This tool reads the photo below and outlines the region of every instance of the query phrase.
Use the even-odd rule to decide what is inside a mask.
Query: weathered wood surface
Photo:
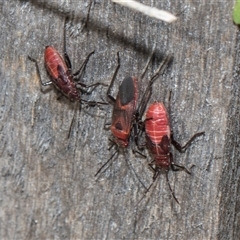
[[[0,26],[1,51],[0,74],[1,78],[0,103],[0,239],[182,239],[238,239],[240,231],[239,202],[239,162],[240,158],[239,139],[240,130],[239,87],[238,78],[240,61],[238,52],[240,37],[237,27],[233,25],[231,17],[233,1],[156,1],[145,0],[140,2],[176,13],[181,13],[177,22],[172,24],[163,23],[114,4],[110,1],[96,1],[92,7],[89,22],[83,33],[79,32],[82,20],[86,17],[89,1],[24,1],[11,0],[0,2],[1,11]],[[83,81],[89,84],[99,80],[108,84],[116,66],[116,52],[120,50],[121,64],[117,84],[128,74],[139,76],[154,46],[156,50],[156,57],[148,72],[148,80],[165,54],[174,53],[174,62],[166,74],[154,84],[154,92],[151,101],[157,100],[167,102],[168,91],[172,89],[171,114],[173,130],[178,141],[183,143],[195,132],[205,130],[206,136],[199,138],[183,155],[173,150],[175,161],[189,167],[195,163],[191,177],[183,172],[174,173],[170,172],[169,177],[180,205],[176,204],[169,191],[164,174],[147,197],[136,207],[134,207],[145,191],[124,159],[127,158],[146,185],[151,184],[151,173],[147,166],[147,160],[133,155],[130,150],[120,157],[104,172],[97,179],[93,176],[99,168],[111,155],[112,150],[107,152],[109,132],[103,129],[105,120],[111,119],[111,107],[83,109],[77,113],[77,118],[73,125],[71,136],[67,139],[68,131],[74,111],[74,105],[63,97],[58,101],[56,91],[49,91],[43,95],[34,64],[27,59],[27,54],[39,60],[43,79],[49,80],[43,65],[43,53],[45,45],[53,45],[61,52],[63,40],[63,23],[66,15],[71,17],[67,33],[67,48],[75,70],[88,53],[95,49],[95,53],[90,59]],[[84,96],[85,99],[105,99],[106,88],[99,88],[90,96]],[[139,84],[143,90],[147,83],[146,79]]]

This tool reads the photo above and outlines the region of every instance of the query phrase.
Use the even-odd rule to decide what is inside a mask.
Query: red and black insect
[[[99,102],[82,100],[81,96],[81,92],[90,94],[95,88],[97,86],[101,84],[105,85],[101,83],[96,83],[88,86],[79,80],[81,76],[81,74],[79,78],[75,77],[84,71],[85,68],[90,56],[94,53],[94,51],[89,54],[78,71],[76,73],[72,73],[72,67],[71,62],[66,51],[66,20],[65,18],[64,29],[64,45],[63,49],[64,53],[64,59],[53,46],[46,46],[44,55],[45,65],[47,71],[51,79],[51,80],[47,82],[43,82],[41,78],[39,69],[38,64],[36,60],[29,56],[28,55],[29,60],[35,62],[36,67],[38,75],[42,85],[45,86],[52,84],[64,95],[71,101],[78,101],[87,103],[90,105],[98,104]],[[84,88],[89,88],[92,87],[94,88],[88,93]],[[105,104],[107,103],[99,103],[101,104]]]
[[[118,147],[116,151],[108,161],[104,164],[102,166],[98,171],[95,176],[101,171],[103,167],[107,165],[109,161],[113,158],[116,153],[119,152],[119,148],[125,148],[128,146],[130,137],[133,129],[135,129],[135,136],[137,133],[137,123],[139,116],[136,110],[137,106],[138,96],[139,95],[138,90],[138,79],[135,77],[126,77],[121,84],[116,99],[110,95],[110,92],[120,66],[119,53],[118,54],[118,65],[113,76],[111,83],[109,86],[107,93],[108,98],[112,101],[114,105],[113,110],[111,127],[110,127],[113,137],[112,142]],[[153,83],[159,75],[164,66],[169,62],[171,58],[166,58],[160,66],[156,73],[151,79],[149,83],[148,89]],[[146,66],[142,75],[141,74],[141,79],[142,79],[150,62],[153,56],[151,56]]]
[[[120,67],[120,62],[119,53],[118,51],[117,58],[118,64],[113,76],[111,82],[107,91],[107,96],[114,104],[112,116],[112,121],[110,129],[113,136],[112,143],[116,145],[120,148],[126,148],[129,142],[129,138],[131,134],[133,123],[134,118],[136,110],[136,106],[138,98],[138,79],[135,77],[126,77],[122,82],[119,89],[116,99],[110,94],[115,79],[118,71]],[[117,150],[108,161],[104,164],[100,168],[95,175],[96,176],[108,163],[115,155],[119,151]]]
[[[168,173],[170,169],[176,171],[183,170],[189,174],[191,174],[188,169],[183,166],[177,164],[173,162],[173,157],[170,149],[170,145],[173,144],[176,149],[180,152],[183,153],[196,138],[204,134],[204,132],[200,132],[193,135],[189,141],[182,147],[178,142],[174,140],[173,135],[171,131],[168,114],[164,104],[159,102],[155,102],[148,107],[146,114],[146,118],[144,124],[146,135],[146,146],[149,150],[153,156],[153,160],[151,161],[149,165],[154,172],[153,181],[146,191],[145,194],[148,192],[152,185],[159,175],[162,170],[166,173],[166,177],[169,188],[173,196],[177,203],[179,203],[170,185],[168,177]]]
[[[127,147],[132,128],[138,97],[138,79],[135,77],[126,77],[122,82],[119,88],[119,92],[115,100],[110,94],[110,90],[112,87],[114,81],[114,77],[112,80],[107,92],[108,97],[114,104],[112,116],[112,123],[110,128],[114,139],[113,140],[118,146],[123,148]],[[119,62],[119,54],[118,56],[118,64]]]
[[[128,146],[130,136],[133,124],[133,122],[136,110],[136,106],[138,98],[138,79],[135,77],[126,77],[123,81],[119,88],[119,91],[116,99],[114,99],[109,94],[109,98],[114,102],[114,105],[112,117],[112,123],[110,128],[113,136],[114,138],[114,142],[120,147],[124,148]]]

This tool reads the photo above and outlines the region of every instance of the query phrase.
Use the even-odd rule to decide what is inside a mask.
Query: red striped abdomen
[[[57,68],[59,65],[67,72],[68,69],[63,59],[57,51],[56,49],[50,46],[48,46],[45,48],[45,52],[44,56],[45,60],[45,65],[47,70],[49,74],[52,78],[56,79],[59,77],[59,73]]]
[[[76,85],[74,81],[70,71],[68,71],[68,68],[65,62],[56,49],[48,45],[45,49],[45,65],[48,72],[51,77],[52,82],[55,86],[58,89],[68,98],[72,101],[79,101],[80,99],[80,94],[76,87]]]
[[[153,144],[160,144],[163,136],[166,135],[170,140],[170,129],[167,111],[163,104],[159,102],[154,102],[156,103],[151,104],[148,109],[146,114],[145,127],[146,134],[147,134]]]

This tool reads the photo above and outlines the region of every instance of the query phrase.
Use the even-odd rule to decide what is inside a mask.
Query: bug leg
[[[111,82],[108,88],[107,92],[107,96],[113,103],[117,101],[116,100],[110,93],[112,87],[118,71],[120,67],[120,61],[119,52],[117,52],[117,63],[118,63],[112,78],[111,81]]]
[[[77,109],[78,103],[76,103],[74,110],[74,112],[71,122],[69,129],[67,138],[70,138],[71,133],[74,120],[76,116]],[[81,108],[81,105],[80,106]]]
[[[109,130],[111,125],[111,123],[107,122],[105,123],[104,124],[104,130]]]
[[[66,23],[68,19],[67,17],[65,18],[64,27],[63,37],[64,41],[63,45],[64,59],[66,64],[68,68],[68,72],[71,73],[72,71],[72,65],[69,57],[67,53],[66,44]],[[79,78],[81,77],[82,73],[83,72],[90,57],[94,52],[93,50],[92,52],[88,54],[87,58],[85,59],[83,63],[79,69],[76,73],[75,73],[71,75],[76,76],[81,72],[81,74]]]
[[[146,158],[148,157],[137,150],[134,149],[132,150],[134,154],[138,153],[141,157]]]
[[[156,180],[158,177],[160,173],[160,169],[159,171],[158,167],[155,166],[155,168],[152,166],[155,164],[151,163],[149,165],[152,170],[153,171],[154,171],[153,181],[151,185],[150,186],[147,191],[149,191],[149,190],[152,185]],[[166,170],[166,180],[169,187],[169,189],[173,197],[178,204],[179,204],[179,202],[175,195],[174,191],[172,189],[169,181],[168,174],[169,170]],[[146,194],[145,192],[145,194],[144,197]]]
[[[65,51],[64,54],[64,60],[67,66],[69,74],[70,72],[71,74],[72,68],[72,67],[70,59],[67,53]]]
[[[117,153],[119,153],[118,148],[113,154],[100,168],[94,176],[96,177],[101,171],[113,158],[116,154]]]
[[[144,198],[151,188],[160,174],[160,171],[157,171],[156,169],[155,173],[155,177],[152,182],[146,190],[141,198],[136,205],[137,206]]]
[[[153,57],[154,53],[154,50],[151,54],[151,55],[148,60],[146,64],[142,74],[141,75],[140,80],[142,80],[146,73],[148,67]]]
[[[139,118],[142,118],[143,114],[144,113],[148,102],[152,94],[152,86],[155,81],[160,75],[164,73],[165,70],[173,58],[173,56],[171,55],[167,55],[163,60],[155,73],[150,80],[141,100],[139,104],[139,109],[138,107],[137,113],[139,114]]]
[[[133,134],[134,134],[133,137],[138,150],[135,149],[135,145],[134,148],[133,147],[132,151],[135,155],[137,153],[141,156],[145,158],[146,158],[146,156],[140,152],[138,151],[143,151],[146,144],[139,144],[139,133],[137,128],[137,124],[134,123],[133,126],[133,131],[134,129]]]
[[[68,68],[68,71],[71,72],[72,67],[70,59],[67,53],[66,44],[66,23],[68,19],[67,16],[64,21],[63,37],[63,46],[64,60]]]
[[[139,142],[138,139],[139,141],[138,134],[137,124],[134,123],[133,126],[133,131],[134,129],[133,133],[134,131],[134,137],[135,145],[138,146],[139,146]]]
[[[134,128],[135,139],[135,143],[140,151],[142,151],[146,146],[146,142],[144,143],[139,144],[139,134],[140,136],[140,138],[145,130],[145,123],[148,119],[149,120],[153,118],[148,118],[143,121],[141,120],[138,111],[135,115],[135,123],[136,121],[135,125],[136,125],[138,129],[136,131]],[[141,131],[141,136],[140,133]]]
[[[172,95],[172,91],[170,89],[169,93],[168,104],[168,111],[170,117],[171,115],[171,103],[170,105]]]
[[[172,171],[184,171],[188,174],[191,175],[190,169],[189,171],[185,166],[177,164],[173,162],[173,157],[171,153],[170,154],[170,159],[171,167]],[[191,165],[191,168],[195,166],[194,164],[192,167]]]
[[[49,81],[44,83],[41,78],[40,72],[37,60],[29,56],[28,55],[28,59],[31,61],[35,63],[37,74],[40,80],[41,84],[41,85],[46,86],[52,84],[52,81]]]
[[[183,170],[184,171],[188,174],[191,175],[191,173],[189,169],[184,166],[174,163],[172,163],[172,167],[171,165],[173,171]],[[192,169],[195,165],[194,164],[189,168]],[[178,168],[175,168],[176,167]]]
[[[104,125],[103,129],[105,130],[109,130],[111,125],[111,122],[107,122],[107,118],[105,116]]]
[[[142,132],[145,132],[145,125],[146,121],[153,119],[151,118],[147,118],[143,121],[140,120],[139,123],[139,127]]]
[[[144,149],[144,147],[145,149],[147,144],[148,143],[144,142],[139,143],[139,141],[140,129],[138,133],[137,132],[137,137],[134,137],[138,139],[134,141],[138,141],[136,143],[138,150],[143,151]],[[144,131],[141,131],[141,137],[143,132]]]
[[[80,75],[78,74],[82,71],[83,72],[84,71],[87,64],[91,55],[94,54],[95,51],[93,51],[89,53],[83,63],[80,67],[79,70],[74,73],[73,76],[75,76]],[[83,85],[86,87],[86,86],[84,83]],[[78,80],[79,82],[79,77]],[[81,75],[80,76],[81,78]]]
[[[193,135],[187,143],[183,146],[174,139],[173,132],[171,132],[171,142],[174,146],[179,152],[184,153],[186,150],[191,144],[195,139],[196,138],[205,134],[205,132],[200,132]],[[169,115],[171,115],[171,106],[170,104],[172,91],[170,91],[169,94],[168,105]]]
[[[130,161],[125,157],[125,159],[127,163],[127,164],[132,171],[136,177],[137,179],[145,189],[147,189],[143,182],[142,182],[140,178],[136,172]]]
[[[178,142],[174,140],[173,133],[171,133],[171,142],[174,146],[179,152],[184,153],[186,150],[196,138],[205,134],[205,132],[200,132],[195,134],[194,134],[187,143],[183,146],[181,146]]]
[[[83,93],[90,94],[94,91],[96,87],[100,85],[107,86],[106,84],[98,82],[90,85],[87,85],[81,82],[80,79],[82,76],[82,74],[85,69],[90,57],[95,51],[91,51],[93,52],[89,53],[87,57],[84,61],[80,68],[77,72],[72,75],[75,76],[76,76],[80,74],[80,75],[77,79],[75,78],[73,79],[77,81],[77,84],[81,86],[82,87],[79,87]],[[83,88],[93,88],[89,91],[87,91]]]
[[[93,1],[94,0],[90,0],[90,3],[88,9],[87,16],[82,26],[81,31],[88,26],[87,25],[87,24],[89,20],[90,12]]]
[[[190,175],[191,175],[191,172],[184,166],[173,163],[171,165],[171,169],[174,171],[184,171]]]
[[[164,57],[163,61],[162,61],[154,75],[152,77],[150,81],[150,85],[152,85],[157,78],[164,73],[165,70],[170,63],[173,59],[173,55],[166,55],[168,56]]]
[[[103,83],[98,82],[90,85],[85,85],[84,83],[86,89],[87,88],[91,88],[91,87],[93,88],[89,90],[91,91],[86,91],[85,89],[81,88],[81,91],[86,94],[89,95],[94,91],[96,87],[100,85],[107,86],[107,85]],[[81,85],[82,85],[82,83],[78,83]]]
[[[166,179],[171,193],[176,202],[179,204],[179,202],[175,195],[175,194],[171,187],[168,176],[168,171],[166,171]]]
[[[151,171],[155,174],[153,176],[153,180],[154,180],[156,176],[155,177],[156,173],[157,171],[158,173],[157,168],[154,163],[154,159],[152,162],[147,165],[149,166]],[[155,167],[156,168],[153,167],[154,165]]]
[[[139,143],[139,138],[143,136],[142,135],[145,130],[145,122],[150,119],[151,119],[153,118],[150,118],[146,119],[142,122],[141,120],[139,125],[139,121],[138,124],[138,132],[135,133],[135,142],[137,146],[140,151],[143,151],[144,147],[145,149],[147,145],[147,142],[146,141],[142,143]]]
[[[143,96],[139,105],[140,106],[138,110],[138,112],[140,116],[140,118],[142,117],[145,110],[148,102],[152,94],[152,86],[154,82],[159,76],[159,75],[163,73],[166,67],[169,63],[172,58],[172,56],[168,56],[164,58],[164,59],[159,67],[156,72],[150,80],[148,85],[144,93],[143,92]]]
[[[108,151],[111,150],[111,149],[113,146],[117,146],[116,145],[115,141],[110,138],[109,139],[110,143],[111,141],[111,145],[108,149]]]
[[[64,95],[60,92],[58,92],[57,95],[57,101],[59,101],[63,96]]]
[[[136,112],[137,120],[139,122],[140,122],[144,113],[148,102],[152,94],[152,90],[151,86],[147,85],[149,86],[147,87],[145,92],[144,93],[142,98],[138,106],[139,106]]]
[[[92,101],[90,101],[82,99],[79,101],[82,103],[84,103],[91,107],[95,107],[97,104],[97,106],[100,105],[108,105],[108,103],[106,102]]]

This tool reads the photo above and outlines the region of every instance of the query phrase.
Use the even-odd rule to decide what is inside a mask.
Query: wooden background
[[[231,16],[234,1],[172,1],[144,0],[140,2],[179,14],[177,22],[170,24],[161,22],[114,4],[109,0],[94,0],[87,28],[80,32],[82,22],[86,17],[89,1],[84,0],[74,1],[37,1],[1,0],[0,5],[1,10],[0,23],[0,79],[1,83],[0,96],[0,239],[189,239],[238,239],[240,234],[240,186],[239,182],[240,170],[239,166],[240,154],[240,120],[239,85],[238,80],[240,56],[239,49],[240,35],[237,27],[233,24]],[[127,163],[131,164],[146,186],[152,182],[152,174],[147,166],[147,159],[133,155],[130,149],[123,154],[104,172],[97,178],[93,176],[99,168],[111,155],[113,151],[108,151],[110,132],[103,129],[104,123],[111,118],[112,107],[91,108],[78,111],[70,137],[66,139],[74,111],[74,105],[64,97],[57,100],[57,93],[50,87],[44,88],[46,93],[42,93],[34,64],[27,59],[27,54],[39,60],[42,79],[49,80],[43,65],[43,53],[45,45],[52,45],[62,53],[63,39],[63,23],[66,15],[72,18],[67,26],[67,48],[75,71],[90,51],[95,50],[95,54],[90,59],[83,81],[88,84],[98,81],[109,83],[116,66],[116,52],[120,51],[121,67],[116,81],[114,95],[122,79],[128,75],[139,76],[155,45],[155,57],[145,78],[140,83],[141,92],[165,54],[174,53],[174,62],[165,74],[154,85],[154,92],[151,101],[157,100],[167,103],[168,92],[172,89],[171,120],[176,139],[183,144],[196,132],[205,130],[206,134],[195,141],[184,155],[173,149],[174,160],[188,167],[195,163],[191,177],[183,172],[169,173],[169,180],[181,205],[176,204],[171,195],[163,174],[149,194],[140,204],[135,206],[145,191]],[[106,88],[100,88],[89,96],[83,96],[84,99],[106,99]]]

